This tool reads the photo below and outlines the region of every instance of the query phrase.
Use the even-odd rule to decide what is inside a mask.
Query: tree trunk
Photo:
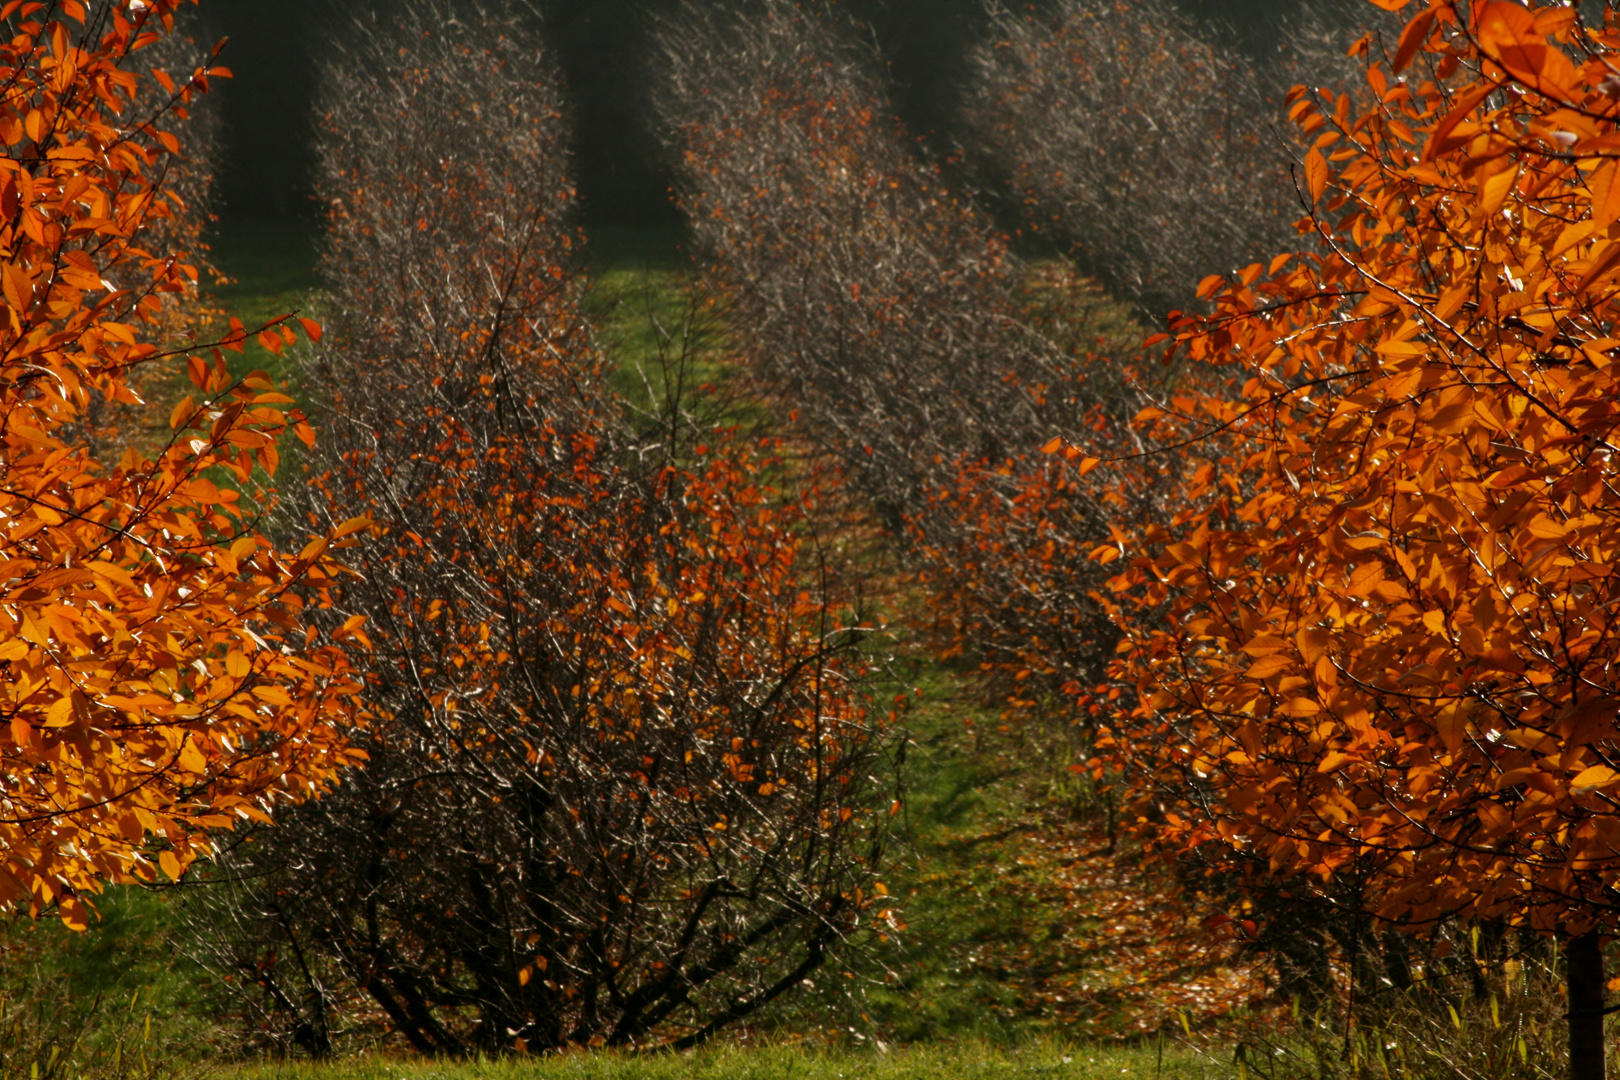
[[[1567,951],[1567,971],[1569,1016],[1570,1080],[1606,1080],[1605,1051],[1603,1035],[1605,986],[1601,937],[1596,933],[1589,933],[1570,940]]]

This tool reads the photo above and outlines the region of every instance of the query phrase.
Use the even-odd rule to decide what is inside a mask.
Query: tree
[[[1299,198],[1290,171],[1304,150],[1288,137],[1284,99],[1292,84],[1346,88],[1360,73],[1344,52],[1357,35],[1375,29],[1400,30],[1392,18],[1306,9],[1281,22],[1278,45],[1252,56],[1201,27],[1168,0],[1064,0],[1041,8],[993,6],[991,32],[974,52],[963,116],[977,170],[1008,191],[1018,216],[1053,238],[1074,246],[1087,267],[1157,324],[1172,310],[1195,306],[1197,285],[1210,272],[1224,273],[1298,245]]]
[[[965,118],[987,171],[1006,176],[1022,209],[1039,225],[1074,243],[1117,294],[1142,306],[1155,320],[1191,301],[1198,281],[1212,270],[1231,270],[1290,242],[1297,205],[1288,178],[1289,150],[1270,130],[1276,109],[1267,98],[1267,80],[1237,51],[1200,39],[1187,18],[1164,0],[1066,0],[1050,11],[994,9],[990,36],[975,52]]]
[[[0,65],[7,91],[0,112],[0,276],[4,299],[0,339],[0,658],[5,667],[0,744],[0,900],[41,908],[57,902],[66,921],[84,926],[84,901],[103,882],[178,877],[207,842],[206,831],[314,792],[350,757],[337,725],[352,712],[356,686],[334,639],[304,629],[300,614],[321,604],[338,570],[328,553],[341,534],[323,534],[294,556],[280,552],[261,535],[233,484],[275,471],[279,436],[303,422],[260,374],[233,379],[220,351],[185,362],[196,392],[174,409],[168,441],[149,455],[132,446],[110,461],[93,451],[92,402],[138,403],[128,384],[133,372],[187,355],[187,347],[150,340],[165,310],[197,277],[184,252],[145,247],[153,225],[174,212],[165,202],[164,170],[180,146],[168,128],[220,72],[201,67],[182,79],[136,73],[140,55],[162,39],[179,4],[162,0],[136,5],[7,2]],[[239,350],[245,335],[238,324],[222,344]],[[264,333],[277,346],[292,329]]]
[[[939,169],[921,159],[889,109],[873,57],[852,44],[854,28],[820,5],[763,1],[689,7],[662,31],[664,69],[659,107],[666,139],[679,160],[680,201],[734,319],[740,351],[768,395],[800,416],[802,431],[842,464],[891,529],[921,515],[930,490],[949,482],[959,457],[996,462],[1033,450],[1057,432],[1074,432],[1102,383],[1076,391],[1070,356],[1024,324],[1015,294],[1026,271],[969,196],[950,188]]]
[[[1367,910],[1387,924],[1422,933],[1446,919],[1498,919],[1569,939],[1573,1076],[1602,1076],[1600,936],[1615,932],[1620,855],[1616,547],[1615,245],[1618,28],[1590,24],[1572,7],[1435,1],[1412,18],[1390,55],[1372,54],[1366,82],[1377,104],[1358,112],[1347,97],[1297,90],[1291,112],[1314,143],[1302,172],[1322,250],[1204,283],[1214,315],[1180,320],[1174,341],[1187,357],[1244,380],[1240,394],[1182,393],[1140,419],[1159,441],[1182,447],[1188,505],[1170,527],[1118,535],[1102,558],[1125,560],[1114,585],[1125,643],[1118,673],[1137,687],[1141,703],[1114,734],[1142,781],[1153,833],[1171,849],[1211,850],[1310,888],[1355,876]]]
[[[884,922],[889,906],[879,882],[891,795],[883,778],[889,738],[866,702],[860,623],[838,615],[837,567],[816,545],[816,486],[768,444],[689,419],[679,395],[650,426],[628,410],[582,315],[564,124],[551,63],[516,4],[396,7],[357,26],[352,45],[326,70],[323,190],[334,207],[324,264],[341,314],[311,370],[332,395],[312,515],[339,520],[363,513],[377,523],[353,556],[363,578],[342,588],[333,619],[368,617],[364,670],[373,717],[352,733],[370,763],[318,803],[281,813],[274,827],[244,832],[218,862],[229,889],[209,900],[198,924],[216,931],[213,955],[253,996],[271,1035],[326,1053],[338,1028],[373,1017],[421,1052],[552,1051],[571,1045],[693,1046],[794,989],[865,921]]]

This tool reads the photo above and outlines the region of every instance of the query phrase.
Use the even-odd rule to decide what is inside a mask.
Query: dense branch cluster
[[[579,305],[564,124],[550,62],[516,9],[422,6],[362,23],[349,54],[327,71],[324,191],[334,206],[325,266],[340,313],[311,371],[330,397],[315,517],[369,513],[375,522],[336,615],[368,615],[367,723],[353,734],[370,761],[333,794],[240,841],[219,864],[231,883],[201,920],[222,927],[212,953],[244,982],[269,1033],[325,1053],[337,1025],[376,1016],[423,1052],[697,1043],[796,986],[863,920],[887,916],[875,875],[883,845],[885,734],[866,714],[860,628],[834,616],[834,571],[814,551],[816,478],[789,475],[774,450],[722,429],[688,431],[677,417],[651,434],[616,399]]]
[[[918,156],[892,116],[870,55],[851,44],[851,30],[831,13],[778,0],[692,8],[665,27],[661,115],[667,138],[680,163],[680,196],[698,242],[733,305],[739,347],[769,388],[801,416],[803,428],[846,465],[891,525],[902,521],[961,458],[997,461],[1040,445],[1073,407],[1068,357],[1022,325],[1013,295],[1024,271],[985,215]]]
[[[979,153],[993,172],[1004,174],[1032,218],[1072,243],[1120,296],[1133,300],[1154,316],[1192,302],[1198,281],[1289,248],[1300,208],[1289,175],[1290,154],[1274,127],[1279,111],[1267,97],[1267,84],[1239,52],[1202,40],[1167,0],[1064,0],[1042,16],[997,7],[991,37],[974,55],[975,78],[966,115]]]

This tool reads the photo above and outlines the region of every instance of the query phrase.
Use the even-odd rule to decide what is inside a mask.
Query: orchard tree
[[[1198,281],[1212,270],[1231,270],[1289,243],[1297,213],[1286,145],[1271,131],[1277,110],[1267,98],[1268,83],[1241,52],[1200,38],[1187,17],[1166,0],[1065,0],[1048,10],[993,8],[989,38],[972,55],[974,74],[964,114],[986,171],[1005,177],[1020,206],[1038,225],[1079,246],[1080,252],[1117,294],[1139,305],[1155,319],[1192,301]]]
[[[1306,885],[1356,877],[1369,911],[1387,924],[1423,933],[1445,920],[1501,920],[1568,940],[1573,1076],[1602,1077],[1602,939],[1620,927],[1620,579],[1616,356],[1620,354],[1620,77],[1615,74],[1620,27],[1589,24],[1575,6],[1433,0],[1367,68],[1373,106],[1300,88],[1291,111],[1312,144],[1301,173],[1322,250],[1204,282],[1214,315],[1177,322],[1173,339],[1183,354],[1243,383],[1240,394],[1178,393],[1140,419],[1160,444],[1180,447],[1187,504],[1169,527],[1119,534],[1098,555],[1123,567],[1113,584],[1125,641],[1118,672],[1137,687],[1141,704],[1114,732],[1121,752],[1140,772],[1158,840],[1173,850],[1212,850]]]
[[[1195,305],[1198,283],[1211,272],[1227,272],[1309,241],[1298,237],[1299,198],[1291,169],[1303,153],[1285,117],[1287,91],[1295,84],[1346,89],[1356,99],[1361,66],[1344,54],[1352,41],[1370,29],[1397,36],[1403,23],[1386,13],[1305,7],[1279,27],[1276,47],[1249,56],[1166,0],[1064,0],[1048,5],[991,6],[990,34],[972,55],[972,75],[962,111],[975,168],[1010,196],[1017,215],[1045,234],[1068,245],[1120,297],[1160,324],[1170,311]]]
[[[854,26],[827,5],[757,0],[688,7],[661,27],[664,67],[659,101],[665,139],[679,159],[678,194],[726,312],[744,368],[807,442],[840,466],[881,523],[905,542],[909,563],[931,576],[939,636],[947,649],[982,661],[997,695],[1018,705],[1049,699],[1068,681],[1096,684],[1111,653],[1112,630],[1090,595],[1105,577],[1063,537],[1101,534],[1119,507],[1103,507],[1095,484],[1075,478],[1055,492],[1043,486],[1052,469],[1038,451],[1052,436],[1130,442],[1128,420],[1140,403],[1123,368],[1091,360],[1102,301],[1065,267],[1037,270],[1020,261],[968,193],[953,188],[895,120],[878,76],[881,60],[859,45]],[[1012,510],[1030,509],[1006,528]]]
[[[552,1051],[571,1046],[694,1046],[794,989],[865,924],[886,925],[892,908],[878,879],[890,810],[883,715],[868,716],[861,629],[816,538],[816,477],[784,464],[778,447],[689,421],[678,398],[652,431],[613,391],[609,367],[581,313],[566,128],[549,58],[517,5],[423,5],[368,18],[326,72],[322,191],[333,206],[324,265],[341,313],[310,371],[332,396],[311,515],[336,521],[367,513],[376,523],[352,558],[364,579],[343,587],[333,621],[366,617],[369,721],[353,733],[370,763],[318,803],[285,812],[273,828],[245,831],[217,865],[227,885],[198,916],[213,956],[248,993],[261,1036],[323,1055],[343,1029],[374,1020],[422,1052]]]
[[[662,26],[663,74],[659,103],[665,137],[679,162],[678,195],[722,295],[729,299],[741,353],[785,411],[797,410],[804,432],[842,463],[892,528],[921,512],[929,490],[948,480],[959,458],[996,462],[1036,449],[1054,434],[1079,431],[1071,357],[1025,325],[1015,294],[1026,271],[969,196],[950,187],[939,169],[924,160],[894,117],[877,75],[881,61],[856,44],[855,27],[825,5],[756,0],[689,6]]]
[[[338,724],[352,713],[356,684],[332,638],[304,628],[301,613],[323,603],[338,570],[328,554],[337,535],[323,531],[298,554],[283,553],[256,531],[254,516],[234,487],[276,471],[278,438],[301,422],[261,374],[232,378],[220,351],[194,356],[162,335],[165,311],[192,288],[197,274],[186,251],[147,245],[177,235],[156,225],[177,214],[164,181],[181,148],[173,129],[218,71],[142,72],[141,63],[171,28],[178,0],[139,3],[11,2],[1,7],[0,72],[7,88],[0,115],[0,536],[0,712],[0,900],[38,910],[54,902],[70,925],[85,926],[85,897],[105,882],[180,877],[215,829],[314,793],[349,757]],[[94,427],[96,403],[140,404],[129,383],[134,373],[160,364],[188,371],[194,392],[176,406],[159,446],[107,448]],[[245,335],[238,323],[222,344],[240,351]],[[278,348],[291,329],[270,329],[263,339]]]

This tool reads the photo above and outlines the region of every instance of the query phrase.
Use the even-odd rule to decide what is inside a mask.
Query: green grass
[[[309,224],[294,221],[281,223],[236,222],[218,231],[210,240],[213,263],[228,280],[205,288],[211,305],[240,320],[250,331],[293,311],[310,318],[316,315],[314,302],[319,286],[315,231]],[[242,355],[230,355],[231,370],[240,374],[256,369],[266,371],[276,382],[296,389],[296,370],[289,351],[276,356],[251,340]]]
[[[29,1036],[46,1048],[79,1042],[82,1053],[106,1052],[114,1039],[127,1039],[131,1031],[150,1031],[152,1047],[167,1057],[197,1059],[212,1052],[216,1035],[209,975],[186,956],[175,910],[163,894],[136,887],[112,887],[93,901],[96,913],[88,932],[72,932],[49,913],[36,922],[19,913],[0,922],[0,1011],[24,1017]],[[0,1031],[0,1057],[7,1041]]]
[[[1127,1076],[1173,1080],[1212,1080],[1233,1075],[1231,1067],[1186,1051],[1167,1049],[1161,1054],[1156,1046],[1133,1048],[1068,1047],[1057,1044],[1041,1044],[1012,1050],[976,1043],[952,1043],[881,1050],[824,1051],[778,1046],[718,1046],[693,1053],[631,1056],[602,1053],[578,1053],[549,1058],[457,1063],[363,1057],[329,1065],[295,1062],[266,1063],[231,1069],[228,1080],[996,1080],[1038,1077],[1089,1080]]]

